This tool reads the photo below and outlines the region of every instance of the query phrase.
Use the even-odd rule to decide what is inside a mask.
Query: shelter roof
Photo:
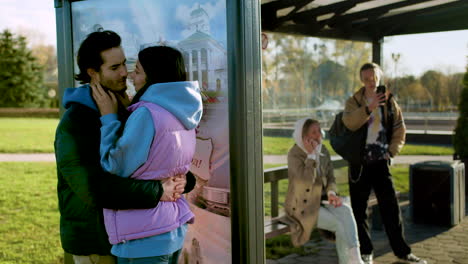
[[[424,33],[468,29],[468,0],[262,0],[261,10],[262,14],[262,31],[331,38],[367,41],[377,40],[387,36],[407,34]]]

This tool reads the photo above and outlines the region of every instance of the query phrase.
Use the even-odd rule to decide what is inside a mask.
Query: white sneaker
[[[402,258],[400,258],[398,259],[406,263],[411,264],[427,264],[427,261],[424,260],[418,257],[413,254],[408,254],[408,255]]]
[[[373,255],[371,254],[365,254],[361,255],[361,256],[364,263],[365,264],[373,264]]]

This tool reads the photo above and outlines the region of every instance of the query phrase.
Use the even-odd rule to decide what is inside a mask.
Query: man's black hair
[[[121,40],[120,36],[116,33],[109,30],[103,31],[97,31],[89,34],[83,42],[82,42],[78,51],[77,60],[78,67],[80,72],[75,77],[76,80],[80,81],[81,84],[89,83],[91,81],[91,77],[87,74],[87,69],[91,68],[98,72],[99,72],[101,65],[104,63],[101,56],[101,52],[121,45]]]

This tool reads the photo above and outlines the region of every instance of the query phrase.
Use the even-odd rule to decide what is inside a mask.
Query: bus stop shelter
[[[263,177],[262,146],[261,55],[261,32],[272,32],[308,36],[372,42],[373,62],[382,64],[382,41],[386,36],[468,29],[468,1],[460,0],[274,0],[220,0],[220,9],[210,17],[206,0],[187,2],[187,17],[195,19],[185,28],[169,29],[185,32],[176,36],[160,34],[159,39],[167,37],[169,44],[178,46],[185,53],[187,66],[192,80],[198,80],[203,88],[205,81],[207,91],[220,92],[215,99],[225,100],[226,109],[217,111],[225,113],[226,129],[213,136],[209,146],[216,150],[215,138],[221,134],[226,135],[226,161],[227,187],[219,188],[210,187],[205,189],[215,194],[217,190],[224,199],[215,202],[225,206],[229,212],[225,218],[229,231],[226,263],[263,263],[265,258],[264,247]],[[113,29],[112,24],[99,20],[107,16],[112,18],[121,12],[118,8],[121,3],[132,10],[158,11],[159,5],[177,12],[180,6],[173,7],[168,1],[130,1],[82,0],[55,0],[57,28],[57,45],[60,99],[66,87],[77,87],[73,77],[76,72],[75,56],[80,40],[98,26],[107,29]],[[129,50],[137,50],[147,44],[162,43],[154,39],[141,43],[134,39],[139,45],[129,46]],[[137,25],[140,32],[151,25],[148,19]],[[210,19],[223,15],[214,27]],[[90,14],[94,24],[87,24]],[[199,44],[206,45],[199,49],[195,46]],[[67,255],[64,261],[72,263]],[[209,177],[217,173],[209,171]],[[208,105],[208,109],[219,109]],[[133,35],[123,35],[124,39]],[[202,176],[204,168],[199,168]],[[211,263],[207,257],[204,262]],[[190,27],[195,22],[196,28]]]

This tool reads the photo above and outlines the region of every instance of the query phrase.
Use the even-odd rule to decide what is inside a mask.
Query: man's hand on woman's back
[[[163,189],[163,195],[162,195],[160,200],[163,201],[175,201],[179,199],[184,191],[186,183],[187,183],[185,175],[176,175],[176,176],[165,179],[161,181]]]

